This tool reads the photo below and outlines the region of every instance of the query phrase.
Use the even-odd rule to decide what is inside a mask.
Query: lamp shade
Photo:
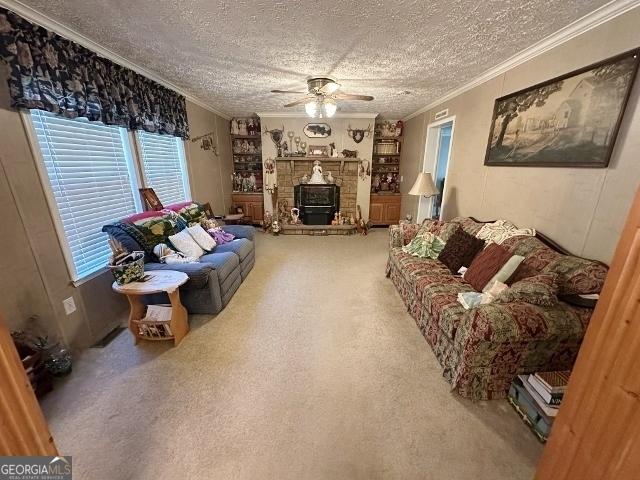
[[[440,193],[436,187],[433,181],[431,174],[424,172],[420,172],[414,184],[408,193],[411,195],[423,195],[429,197],[436,195]]]

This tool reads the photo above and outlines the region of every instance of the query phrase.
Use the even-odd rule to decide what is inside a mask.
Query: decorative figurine
[[[271,229],[274,235],[277,236],[281,230],[281,228],[280,224],[278,220],[274,220],[271,225]]]
[[[296,152],[294,153],[298,154],[299,152],[299,147],[301,139],[299,136],[296,136],[294,139],[294,141],[296,145]]]
[[[326,183],[333,184],[335,180],[333,176],[332,175],[331,171],[328,171],[326,178]]]
[[[246,121],[242,120],[239,120],[239,134],[244,136],[248,135]]]
[[[300,181],[301,181],[302,184],[306,184],[309,183],[309,178],[307,174],[304,174]]]
[[[288,145],[286,141],[285,141],[283,142],[282,143],[282,154],[284,157],[288,157],[289,155],[289,150]]]
[[[365,181],[367,177],[371,175],[371,171],[370,167],[369,162],[368,160],[363,160],[360,162],[359,169],[359,175],[361,180]]]
[[[255,192],[256,190],[256,178],[253,172],[252,172],[249,177],[249,185],[250,191]]]
[[[234,135],[239,135],[239,129],[238,120],[235,118],[234,117],[231,121],[231,134]]]
[[[244,153],[248,153],[249,151],[249,144],[247,140],[243,140],[243,141],[241,145],[241,151]]]
[[[303,155],[304,156],[306,156],[306,151],[307,143],[305,141],[301,141],[303,142],[300,142],[300,146],[301,152]]]
[[[330,150],[330,156],[334,158],[336,158],[338,157],[338,153],[334,143],[333,142],[329,144]]]
[[[358,151],[352,150],[343,149],[342,152],[341,152],[344,158],[357,158]]]
[[[291,214],[291,224],[295,225],[299,223],[300,223],[299,218],[299,213],[300,213],[298,208],[295,207],[290,210]]]
[[[253,136],[256,134],[255,129],[254,122],[253,124],[253,119],[249,119],[248,121],[247,128],[247,133],[249,136]]]
[[[353,214],[352,212],[349,218],[349,223],[350,225],[354,225],[355,223],[355,219]]]
[[[325,184],[327,183],[324,178],[322,171],[322,167],[320,166],[320,162],[319,160],[315,160],[313,164],[313,172],[310,180],[309,181],[310,184]]]
[[[339,223],[338,216],[338,212],[335,212],[334,214],[334,218],[331,223],[331,225],[338,225]]]
[[[378,173],[373,177],[372,182],[372,191],[377,193],[380,189],[380,185],[381,181],[380,175]]]

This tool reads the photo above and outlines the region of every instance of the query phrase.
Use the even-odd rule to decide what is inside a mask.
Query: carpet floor
[[[387,253],[387,231],[379,228],[366,237],[256,236],[256,266],[225,309],[216,316],[191,316],[192,330],[177,349],[167,342],[141,342],[136,348],[127,330],[104,349],[89,349],[76,359],[72,374],[43,399],[43,407],[61,454],[73,456],[75,479],[449,479],[531,479],[542,447],[505,401],[472,402],[451,393],[434,356],[384,272]]]

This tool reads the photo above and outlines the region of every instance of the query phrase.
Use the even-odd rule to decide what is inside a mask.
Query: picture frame
[[[604,169],[608,166],[622,119],[640,65],[640,49],[634,49],[496,99],[494,106],[484,165],[491,166],[587,167]]]
[[[139,188],[139,192],[142,198],[143,202],[145,206],[145,210],[150,211],[158,211],[164,208],[153,188]]]
[[[206,216],[207,216],[208,219],[213,219],[215,216],[213,211],[209,202],[207,202],[202,205],[202,206]]]
[[[303,133],[309,138],[326,138],[330,136],[332,132],[331,126],[326,123],[307,123],[303,129]]]
[[[308,151],[307,156],[312,157],[328,157],[329,155],[328,150],[328,146],[324,145],[319,146],[309,145],[308,147]]]

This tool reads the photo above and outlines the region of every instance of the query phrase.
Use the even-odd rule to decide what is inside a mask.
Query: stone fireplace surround
[[[325,157],[290,157],[276,159],[276,166],[278,190],[278,202],[286,200],[290,208],[294,207],[294,180],[298,181],[303,175],[311,176],[314,161],[319,160],[325,176],[330,172],[340,187],[340,208],[343,216],[356,216],[356,201],[359,159],[352,159]]]

